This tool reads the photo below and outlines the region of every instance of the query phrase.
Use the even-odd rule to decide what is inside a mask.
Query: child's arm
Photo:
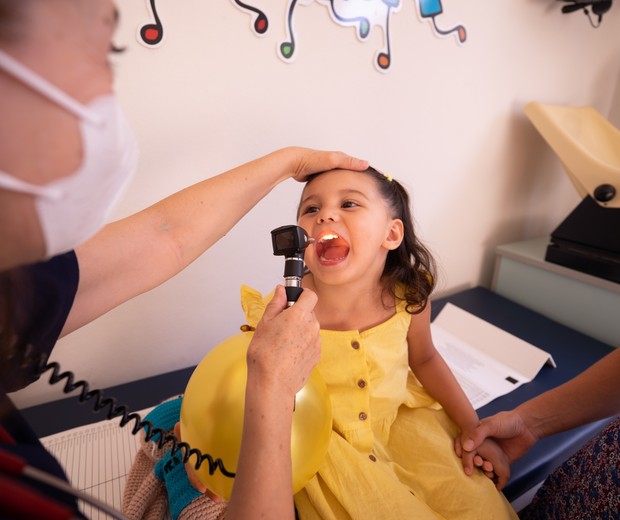
[[[423,313],[412,315],[408,336],[409,364],[414,374],[430,395],[440,403],[450,417],[462,431],[468,431],[479,423],[478,416],[450,369],[433,344],[430,325],[431,306],[429,302]]]
[[[452,420],[456,423],[461,432],[469,431],[480,423],[477,414],[448,366],[433,344],[430,325],[431,307],[430,301],[424,311],[419,314],[412,315],[408,333],[408,348],[409,364],[414,374],[430,395],[438,401]],[[480,466],[487,457],[482,456],[482,462],[476,451],[457,453],[463,460],[463,466],[467,474],[471,474],[474,466]],[[503,468],[495,457],[491,464],[497,463],[499,468]],[[474,457],[478,457],[478,463],[474,462]],[[504,474],[504,470],[500,469]]]

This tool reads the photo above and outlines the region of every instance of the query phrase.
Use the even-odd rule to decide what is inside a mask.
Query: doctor
[[[14,427],[19,416],[6,394],[36,380],[36,367],[45,362],[58,338],[79,328],[126,301],[161,284],[187,266],[226,233],[231,227],[278,183],[290,177],[302,182],[310,173],[337,168],[363,170],[368,163],[340,153],[297,148],[283,149],[191,186],[134,215],[103,227],[118,195],[138,163],[135,139],[112,91],[113,74],[108,58],[119,14],[111,0],[0,0],[0,447],[26,456],[31,464],[53,469],[57,466],[24,424]],[[289,446],[294,394],[302,387],[320,356],[319,326],[313,314],[317,296],[305,290],[296,305],[287,310],[284,290],[280,287],[257,331],[248,352],[248,378],[243,439],[236,480],[227,518],[293,518],[290,450],[279,448]]]

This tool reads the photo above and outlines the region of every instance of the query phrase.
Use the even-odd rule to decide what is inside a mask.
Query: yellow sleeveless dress
[[[333,431],[325,460],[317,473],[304,489],[295,495],[295,504],[301,519],[348,519],[397,520],[404,519],[489,520],[518,519],[516,514],[506,499],[482,473],[477,472],[471,477],[464,474],[461,461],[454,453],[453,440],[458,430],[438,403],[430,397],[417,381],[408,366],[407,333],[411,317],[400,304],[396,314],[384,323],[363,332],[322,330],[322,356],[318,369],[328,385],[333,407]],[[265,296],[244,285],[241,289],[242,304],[249,325],[256,326],[271,295]]]

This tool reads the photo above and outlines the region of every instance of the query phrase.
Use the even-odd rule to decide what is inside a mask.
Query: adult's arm
[[[76,298],[61,335],[68,334],[124,302],[159,285],[181,271],[230,230],[245,214],[280,182],[290,177],[303,181],[310,173],[337,168],[360,170],[367,168],[367,163],[339,152],[326,152],[296,147],[282,149],[184,189],[131,216],[108,225],[91,239],[76,249],[80,272],[80,279]]]
[[[283,287],[279,286],[267,307],[248,349],[248,371],[242,442],[233,490],[226,516],[227,520],[275,518],[285,520],[294,518],[291,452],[291,429],[295,394],[302,388],[320,357],[320,326],[312,313],[318,297],[306,288],[295,305],[287,309],[286,295]]]
[[[617,349],[568,382],[527,401],[511,411],[503,412],[481,420],[479,425],[472,431],[464,432],[460,440],[463,451],[473,451],[486,437],[493,437],[501,446],[511,463],[520,458],[540,439],[579,426],[620,413],[620,392],[617,387],[620,376],[620,349]]]

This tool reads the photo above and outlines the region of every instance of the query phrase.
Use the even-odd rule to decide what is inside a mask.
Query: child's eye
[[[342,207],[345,208],[350,208],[357,207],[358,205],[356,202],[352,201],[346,201],[342,203]]]
[[[318,207],[316,206],[308,206],[302,210],[301,213],[302,214],[314,213],[318,211]]]

